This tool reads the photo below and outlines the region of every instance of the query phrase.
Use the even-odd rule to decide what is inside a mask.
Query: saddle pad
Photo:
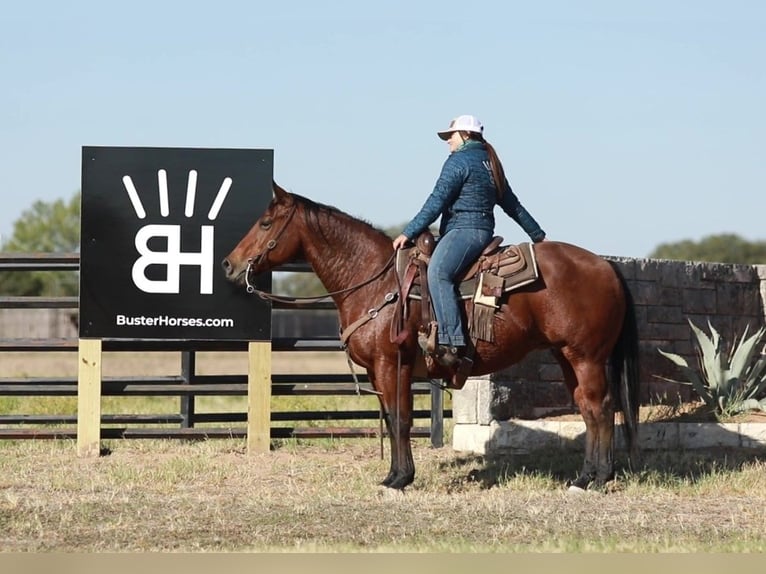
[[[529,243],[520,243],[522,244],[502,247],[499,253],[488,256],[485,261],[481,263],[478,271],[496,271],[497,275],[504,278],[504,285],[503,292],[506,293],[520,288],[537,280],[539,276],[533,245]],[[466,299],[472,298],[475,292],[478,279],[478,273],[470,278],[461,282],[460,287],[461,298]]]
[[[470,276],[460,283],[460,294],[462,299],[468,299],[472,298],[476,289],[479,271],[490,271],[504,278],[504,287],[503,292],[508,292],[529,284],[535,281],[539,276],[533,245],[529,243],[520,244],[501,247],[497,252],[487,256],[482,256],[478,262],[469,269]],[[399,251],[397,261],[397,271],[402,278],[409,262],[409,253],[411,249]],[[420,277],[415,279],[408,297],[417,300],[421,298]]]

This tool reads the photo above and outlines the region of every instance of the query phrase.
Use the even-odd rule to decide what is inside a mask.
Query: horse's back
[[[548,289],[570,291],[596,291],[604,294],[612,292],[621,293],[620,281],[613,267],[606,259],[584,248],[568,243],[552,241],[546,241],[535,245],[535,255],[541,278]]]
[[[621,327],[625,309],[625,296],[620,279],[612,265],[605,259],[581,247],[563,242],[547,241],[535,245],[535,252],[542,288],[530,292],[527,304],[549,339],[570,340],[577,334],[584,333],[605,336],[609,339],[616,339]],[[600,337],[591,337],[594,341]]]

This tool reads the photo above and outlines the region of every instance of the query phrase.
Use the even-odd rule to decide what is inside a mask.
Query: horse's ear
[[[292,200],[292,196],[284,189],[280,187],[277,183],[273,181],[272,183],[274,198],[277,203],[290,203]]]

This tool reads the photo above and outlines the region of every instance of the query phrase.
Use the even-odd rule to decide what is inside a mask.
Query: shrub
[[[690,367],[684,357],[657,349],[664,356],[680,367],[688,381],[672,381],[691,385],[703,401],[707,404],[719,419],[752,410],[766,410],[766,355],[757,356],[758,346],[766,332],[766,328],[762,327],[755,333],[748,337],[749,326],[727,355],[722,349],[722,339],[709,321],[710,336],[699,328],[689,319],[690,326],[694,334],[699,366],[697,370]]]

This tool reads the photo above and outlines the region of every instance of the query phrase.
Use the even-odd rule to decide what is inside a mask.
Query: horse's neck
[[[387,248],[390,244],[377,232],[367,227],[364,223],[351,220],[349,224],[330,226],[323,226],[322,234],[312,234],[310,241],[304,241],[304,256],[325,288],[329,292],[339,291],[360,283],[370,278],[381,270],[390,256]]]

